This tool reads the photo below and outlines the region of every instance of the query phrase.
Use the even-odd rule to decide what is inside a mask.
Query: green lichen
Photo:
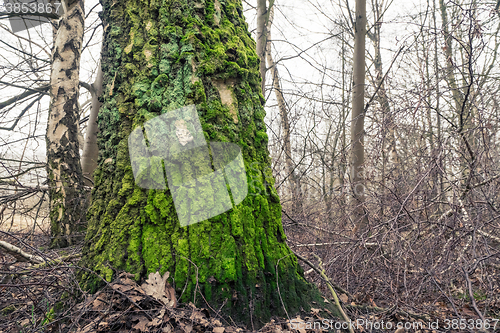
[[[179,293],[183,290],[181,301],[204,300],[195,294],[198,285],[210,307],[218,308],[227,302],[224,313],[239,322],[261,326],[273,315],[285,315],[275,282],[278,274],[281,296],[289,314],[308,307],[311,300],[321,302],[318,292],[304,278],[301,268],[285,242],[286,238],[281,223],[281,209],[271,173],[258,67],[259,61],[255,51],[255,43],[249,36],[239,0],[206,0],[194,6],[188,0],[156,2],[128,0],[117,2],[105,2],[103,15],[110,26],[105,34],[103,60],[106,87],[99,119],[100,168],[96,171],[92,205],[88,213],[89,224],[86,244],[81,264],[101,274],[109,281],[118,269],[134,273],[138,281],[151,272],[171,272],[171,282]],[[240,145],[247,172],[250,193],[241,203],[226,213],[186,227],[181,228],[171,193],[161,173],[155,174],[153,179],[168,188],[164,190],[141,189],[135,184],[128,154],[128,135],[150,119],[189,104],[195,104],[207,141],[231,142]],[[212,170],[193,154],[190,161],[175,172],[172,181],[181,182],[196,179]],[[200,204],[184,201],[191,211],[196,212],[219,203],[210,187],[194,193],[205,200]],[[222,102],[217,85],[229,81],[234,110]],[[80,278],[84,287],[94,292],[101,284],[93,274],[82,272]],[[151,163],[165,163],[157,156]],[[236,112],[237,122],[231,112]]]

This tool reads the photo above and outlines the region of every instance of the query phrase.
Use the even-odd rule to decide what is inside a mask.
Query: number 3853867
[[[4,3],[2,11],[8,14],[14,13],[15,14],[59,14],[60,12],[61,2],[51,3],[34,2],[28,3],[10,2],[11,1]]]

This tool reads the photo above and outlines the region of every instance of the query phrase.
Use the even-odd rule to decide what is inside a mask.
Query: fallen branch
[[[319,270],[321,269],[318,268],[305,258],[295,253],[296,257],[303,261],[307,264],[313,269],[327,282],[327,286],[328,286],[333,297],[336,305],[339,311],[346,322],[350,323],[351,321],[347,315],[346,314],[341,305],[338,297],[334,289],[333,290],[334,285],[333,284],[330,280],[325,273],[324,269]],[[340,290],[347,295],[350,294],[338,286],[335,287]],[[350,324],[349,327],[349,331],[350,333],[354,333],[354,331],[351,326]],[[320,267],[321,265],[321,259],[316,255],[317,258],[320,262]]]
[[[24,252],[23,250],[11,244],[4,241],[0,241],[0,249],[16,258],[16,260],[23,262],[28,262],[34,264],[39,264],[44,262],[45,260],[41,257]]]

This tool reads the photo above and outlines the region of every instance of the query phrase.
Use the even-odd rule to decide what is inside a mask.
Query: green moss
[[[285,315],[277,291],[276,274],[278,274],[280,291],[289,313],[308,308],[310,300],[321,301],[318,292],[305,281],[300,267],[286,244],[281,221],[281,209],[271,173],[259,73],[254,41],[250,38],[244,20],[240,15],[241,3],[236,0],[226,0],[216,4],[215,0],[205,0],[205,8],[196,8],[185,0],[148,3],[127,0],[113,3],[113,10],[104,5],[104,16],[110,26],[105,35],[103,59],[106,92],[99,118],[99,168],[95,174],[92,206],[88,212],[89,226],[82,264],[111,280],[115,270],[128,270],[139,280],[156,271],[171,273],[172,281],[179,293],[184,290],[181,301],[203,301],[195,293],[197,282],[208,303],[217,308],[226,302],[224,312],[238,322],[249,323],[251,311],[255,326],[263,325],[271,315]],[[181,227],[170,191],[141,189],[135,184],[128,156],[128,136],[132,130],[149,120],[188,104],[196,104],[207,141],[233,142],[240,146],[247,171],[249,194],[238,206],[223,214],[187,227]],[[193,154],[191,162],[180,167],[171,181],[182,182],[196,179],[212,170]],[[186,192],[186,203],[194,213],[217,203],[213,190],[208,187],[194,193]],[[216,82],[230,82],[238,119],[236,124],[228,107],[222,103]],[[83,272],[80,277],[83,286],[92,291],[99,287],[99,280],[91,274]],[[151,176],[159,184],[165,185],[164,175],[160,172]],[[188,202],[191,195],[204,199],[201,203]],[[151,159],[152,164],[163,163],[159,156]]]

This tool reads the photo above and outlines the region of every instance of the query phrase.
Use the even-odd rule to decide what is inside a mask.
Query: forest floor
[[[256,332],[249,328],[239,327],[213,310],[196,308],[193,304],[177,304],[175,299],[169,299],[169,290],[165,285],[157,287],[149,280],[142,285],[135,284],[127,273],[123,273],[96,294],[90,295],[81,290],[75,278],[81,247],[76,246],[60,250],[48,249],[48,224],[34,225],[28,218],[12,217],[0,225],[0,239],[17,246],[26,252],[43,258],[44,262],[37,264],[10,255],[0,251],[0,333],[29,332],[75,332],[79,333],[102,332],[212,332],[217,333]],[[349,327],[355,332],[491,332],[500,331],[498,320],[492,317],[481,319],[466,301],[457,299],[448,303],[431,299],[420,307],[402,307],[368,297],[362,298],[343,293],[343,289],[332,282],[346,316],[352,321],[350,325],[343,319],[331,317],[326,309],[314,308],[309,312],[296,315],[292,318],[275,318],[257,332],[347,332]],[[327,282],[320,277],[321,263],[313,269],[302,261],[306,277],[318,285],[327,301],[335,303]],[[476,307],[481,311],[489,304],[477,299]],[[307,248],[301,248],[300,257],[310,257]],[[296,239],[296,235],[289,235],[290,240]]]

